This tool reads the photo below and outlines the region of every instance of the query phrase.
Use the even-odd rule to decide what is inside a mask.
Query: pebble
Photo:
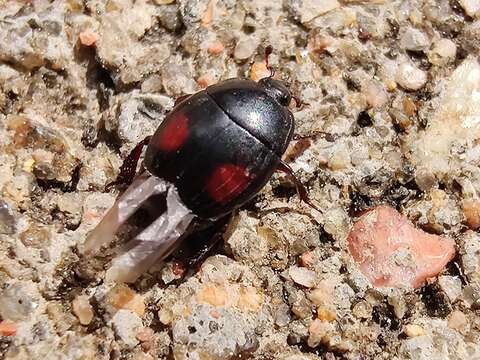
[[[12,210],[8,203],[1,199],[0,200],[0,234],[8,235],[12,235],[15,231],[15,227],[16,223],[14,215]]]
[[[0,322],[0,336],[15,336],[17,331],[17,325],[12,321],[8,320],[4,320]]]
[[[372,311],[373,309],[372,305],[368,302],[364,300],[362,300],[357,303],[356,303],[352,309],[352,313],[356,318],[363,319],[367,319],[371,318]]]
[[[467,231],[463,236],[460,250],[462,267],[465,274],[469,281],[473,283],[480,283],[480,263],[478,260],[480,257],[480,236],[478,233],[471,231]]]
[[[429,234],[415,228],[406,217],[397,212],[394,208],[386,206],[379,206],[361,216],[351,229],[347,239],[349,251],[362,272],[371,282],[375,286],[387,286],[396,287],[411,286],[416,288],[422,285],[427,278],[436,276],[455,255],[455,242],[450,239]]]
[[[306,267],[309,268],[314,264],[315,256],[314,258],[314,253],[313,251],[309,251],[302,254],[299,259],[299,262],[302,267]]]
[[[460,332],[465,331],[466,328],[468,324],[468,320],[465,314],[459,310],[455,310],[450,313],[450,314],[448,318],[448,327],[452,329],[456,330]]]
[[[240,310],[245,311],[252,311],[257,312],[260,308],[264,301],[264,298],[262,293],[258,291],[255,287],[249,286],[241,286],[239,292],[239,296],[237,306]]]
[[[462,202],[463,211],[466,222],[468,226],[471,230],[476,230],[480,228],[480,199],[467,199]]]
[[[256,81],[257,81],[263,78],[269,77],[271,73],[269,69],[267,68],[266,64],[263,60],[262,62],[254,62],[251,67],[250,70],[250,79]]]
[[[367,103],[369,107],[374,108],[379,108],[386,104],[388,100],[388,96],[384,86],[380,83],[375,81],[369,81],[365,87],[364,91]]]
[[[438,179],[463,171],[468,162],[468,157],[452,152],[452,147],[465,146],[476,141],[480,133],[480,124],[477,120],[480,116],[480,98],[478,94],[480,90],[480,64],[476,58],[468,57],[453,72],[444,85],[438,99],[438,106],[429,118],[426,130],[419,133],[418,137],[413,143],[408,145],[412,150],[412,161],[416,169],[415,175],[417,184],[424,183],[428,186],[435,185]]]
[[[15,321],[20,321],[27,320],[33,312],[37,305],[31,297],[28,287],[23,285],[22,283],[15,283],[5,287],[0,293],[0,316],[4,319]]]
[[[422,70],[410,63],[406,62],[400,64],[396,72],[395,79],[398,84],[403,88],[407,90],[418,90],[422,88],[426,84],[427,80],[427,74]]]
[[[213,283],[206,283],[202,288],[197,294],[197,301],[200,303],[206,303],[216,307],[224,306],[227,304],[228,296],[227,291],[224,286]]]
[[[212,55],[218,55],[222,53],[224,51],[225,47],[221,41],[217,40],[210,43],[209,44],[207,48],[208,53]]]
[[[317,306],[328,305],[334,303],[335,291],[335,281],[331,279],[325,279],[327,280],[322,280],[316,285],[315,289],[311,290],[308,294],[308,298]]]
[[[336,320],[337,318],[335,311],[328,307],[322,306],[317,308],[317,318],[321,320],[322,321],[332,322]]]
[[[480,0],[459,0],[459,2],[461,6],[464,10],[467,15],[471,17],[480,17]]]
[[[428,53],[428,58],[431,63],[435,65],[443,65],[455,59],[457,50],[456,44],[452,40],[448,39],[440,39],[434,43],[432,50]]]
[[[292,266],[289,270],[289,275],[292,280],[296,283],[305,287],[310,288],[314,287],[316,282],[316,273],[313,271],[303,267]]]
[[[445,293],[449,299],[452,303],[460,297],[462,293],[462,284],[461,279],[457,276],[439,276],[438,283],[440,287]]]
[[[137,293],[126,285],[124,284],[119,284],[112,288],[107,295],[107,302],[117,309],[123,309],[130,310],[140,317],[144,316],[145,310],[145,305],[143,296]]]
[[[325,0],[321,1],[311,0],[305,0],[301,2],[301,6],[298,10],[298,14],[300,17],[300,21],[304,24],[309,22],[323,14],[327,13],[335,9],[340,7],[340,3],[336,0]]]
[[[321,319],[316,319],[309,325],[309,336],[307,342],[308,345],[313,348],[317,346],[322,343],[327,343],[329,339],[334,331],[334,326],[332,323],[320,320]]]
[[[411,338],[420,336],[424,335],[425,331],[424,330],[421,326],[413,324],[407,324],[404,328],[404,332],[407,336]]]
[[[403,49],[417,52],[424,51],[428,49],[430,45],[430,41],[425,33],[417,29],[413,28],[408,28],[403,34],[400,39],[400,45]]]
[[[132,348],[137,345],[139,341],[136,336],[140,328],[142,328],[142,321],[139,317],[129,310],[120,309],[113,317],[112,322],[113,328],[118,338],[124,342],[126,346]]]
[[[89,297],[85,295],[80,295],[75,298],[72,303],[72,311],[77,317],[81,325],[86,325],[90,324],[94,317],[94,313],[89,301]]]
[[[248,59],[252,56],[257,48],[257,43],[254,39],[250,38],[241,38],[236,44],[234,51],[234,57],[236,60],[240,60],[240,61]]]
[[[93,46],[95,45],[98,39],[99,38],[97,33],[92,30],[89,29],[84,31],[79,34],[79,39],[81,44],[88,47]]]

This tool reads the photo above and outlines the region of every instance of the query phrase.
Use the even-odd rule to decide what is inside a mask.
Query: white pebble
[[[480,16],[480,0],[460,0],[459,2],[462,7],[467,15],[472,16],[470,17]]]
[[[414,28],[409,28],[402,35],[400,40],[400,44],[401,48],[412,51],[423,51],[429,48],[430,43],[429,39],[426,34],[419,30]]]
[[[315,284],[316,276],[315,272],[306,268],[294,266],[289,269],[289,275],[294,282],[301,285],[306,287],[309,288],[313,287]]]
[[[397,70],[396,74],[395,79],[398,84],[405,89],[410,90],[418,90],[424,86],[427,80],[427,76],[425,72],[411,64],[407,62],[400,64]]]

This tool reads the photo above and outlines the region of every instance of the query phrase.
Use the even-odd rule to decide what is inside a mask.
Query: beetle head
[[[283,82],[272,78],[273,77],[268,77],[260,80],[259,82],[269,96],[276,100],[280,105],[285,106],[289,105],[292,97],[288,89]]]

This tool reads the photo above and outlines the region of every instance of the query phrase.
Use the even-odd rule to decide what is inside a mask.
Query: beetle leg
[[[151,136],[148,136],[136,145],[130,153],[125,159],[120,169],[120,171],[115,181],[112,182],[106,185],[105,191],[109,191],[113,186],[120,185],[130,185],[132,182],[135,176],[138,162],[142,153],[144,147],[150,142]]]
[[[308,196],[308,193],[305,187],[300,180],[296,177],[292,168],[288,165],[285,162],[281,161],[277,169],[277,170],[281,171],[285,173],[291,178],[294,183],[296,187],[297,192],[301,200],[317,211],[322,212],[317,206],[312,203]]]

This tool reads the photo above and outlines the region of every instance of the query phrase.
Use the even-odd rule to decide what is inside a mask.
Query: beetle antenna
[[[266,67],[270,72],[270,76],[268,77],[272,78],[274,76],[275,72],[275,71],[271,65],[269,63],[269,57],[273,52],[273,47],[270,45],[268,45],[265,49],[265,59]]]

